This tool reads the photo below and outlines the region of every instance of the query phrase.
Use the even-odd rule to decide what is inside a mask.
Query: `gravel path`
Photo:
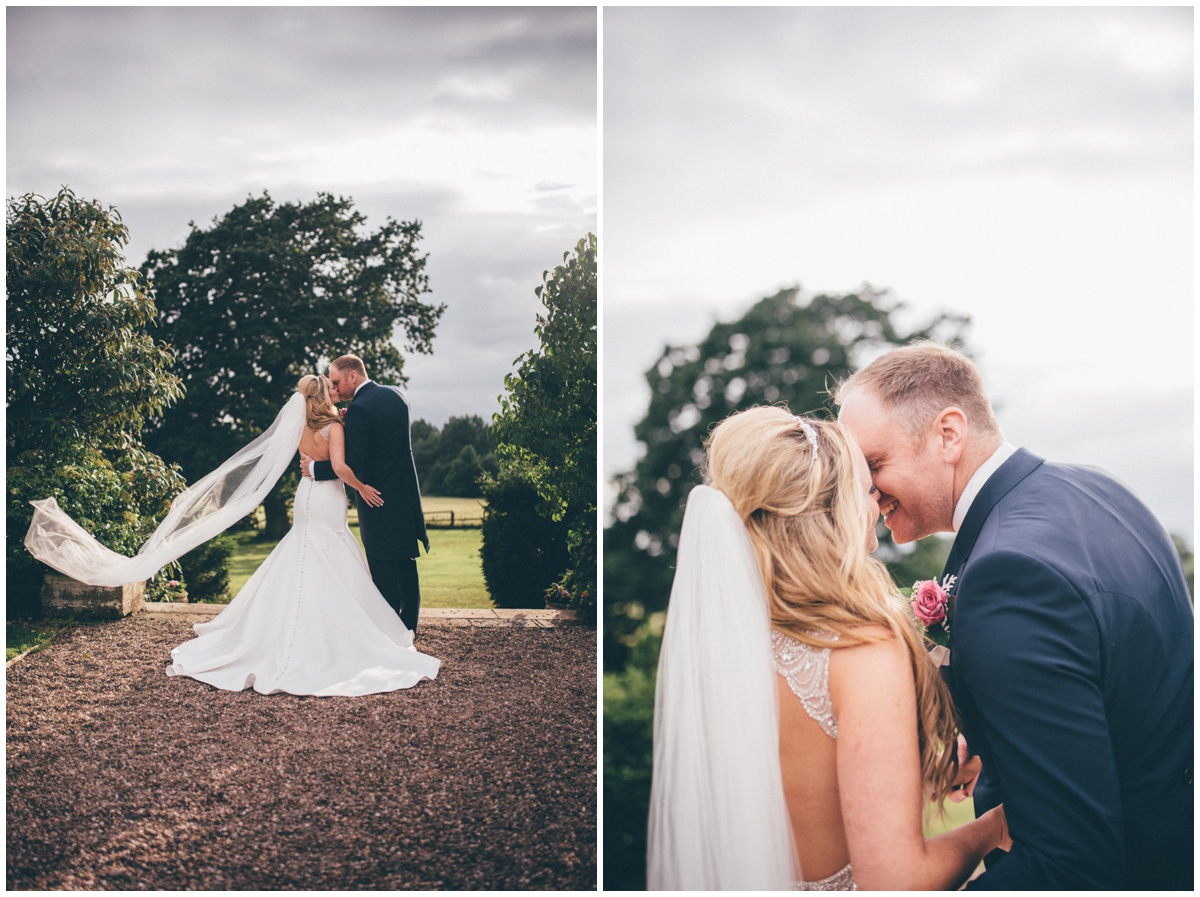
[[[438,679],[401,692],[350,699],[221,692],[197,681],[163,675],[170,648],[192,636],[188,623],[142,617],[73,629],[7,670],[7,888],[12,889],[451,889],[596,889],[596,631],[578,625],[552,629],[422,627],[417,647],[444,660]]]

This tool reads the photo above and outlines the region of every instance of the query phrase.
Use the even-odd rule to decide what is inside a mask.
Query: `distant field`
[[[428,526],[441,528],[450,525],[452,513],[455,526],[479,526],[486,502],[481,498],[422,497],[422,505]],[[351,504],[349,519],[351,526],[357,524],[357,509]]]
[[[493,608],[484,583],[479,552],[482,541],[481,530],[477,528],[430,529],[431,554],[420,556],[418,563],[423,606],[433,608]],[[237,533],[238,550],[231,562],[230,588],[228,593],[230,600],[238,592],[275,546],[275,542],[258,541],[256,532]],[[482,516],[483,499],[426,497],[422,500],[425,511],[453,511],[458,519]],[[349,513],[350,530],[361,543],[356,510],[352,507]]]
[[[974,807],[972,798],[968,798],[958,803],[947,801],[945,805],[945,818],[940,818],[935,811],[931,813],[924,826],[926,837],[934,837],[958,827],[974,819]]]

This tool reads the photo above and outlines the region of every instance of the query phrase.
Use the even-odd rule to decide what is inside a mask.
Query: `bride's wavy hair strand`
[[[928,791],[940,798],[947,794],[957,765],[957,719],[948,690],[927,656],[926,649],[884,564],[866,552],[868,506],[857,463],[858,451],[850,433],[837,422],[805,419],[817,436],[816,458],[799,419],[780,407],[757,407],[728,417],[713,430],[706,443],[706,479],[727,496],[744,523],[757,553],[767,593],[772,627],[804,643],[817,647],[849,646],[878,639],[862,631],[864,626],[881,626],[899,638],[909,652],[916,688],[922,778]],[[837,639],[822,638],[818,632],[836,633]]]

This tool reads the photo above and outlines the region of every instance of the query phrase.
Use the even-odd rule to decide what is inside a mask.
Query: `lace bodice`
[[[772,629],[771,638],[775,670],[784,677],[792,691],[800,700],[805,710],[830,737],[837,739],[837,722],[833,712],[828,683],[830,648],[815,648]],[[820,633],[821,637],[836,639],[836,634]]]
[[[326,425],[318,431],[319,435],[327,442],[329,441],[329,432],[332,425],[331,423]]]

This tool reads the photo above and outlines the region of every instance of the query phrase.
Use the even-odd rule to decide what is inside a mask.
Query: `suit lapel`
[[[953,590],[955,603],[960,597],[959,588],[964,569],[985,522],[999,501],[1045,461],[1024,449],[1018,449],[987,481],[973,502],[956,536],[943,571],[943,583],[947,574],[956,577]],[[959,686],[953,667],[955,647],[953,623],[951,623],[950,650],[950,664],[939,669],[963,718],[963,725],[974,750],[985,749],[985,742],[974,721],[976,716],[973,701],[967,689]],[[986,774],[980,778],[980,783],[988,781]]]
[[[373,381],[368,381],[361,386],[352,398],[351,405],[362,395],[378,385]]]

